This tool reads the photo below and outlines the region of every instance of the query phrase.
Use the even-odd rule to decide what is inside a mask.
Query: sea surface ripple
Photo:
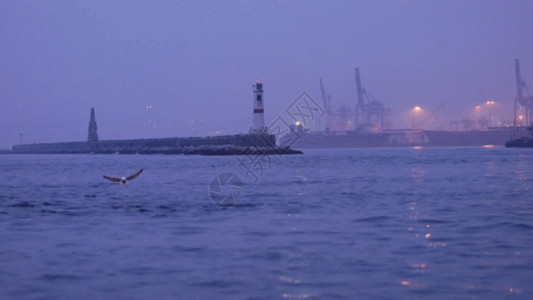
[[[237,157],[141,155],[0,155],[0,299],[146,299],[150,298],[217,299],[533,299],[533,153],[532,149],[474,148],[428,148],[307,150],[304,155],[271,157],[263,173],[256,173],[257,180],[243,168]],[[214,177],[222,173],[234,173],[245,182],[245,194],[237,206],[219,207],[210,201],[208,187]],[[106,181],[101,175],[124,176],[141,169],[145,170],[140,177],[123,186]]]

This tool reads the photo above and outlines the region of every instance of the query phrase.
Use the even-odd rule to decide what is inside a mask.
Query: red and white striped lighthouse
[[[264,123],[264,113],[263,92],[262,83],[258,79],[257,82],[254,86],[253,97],[254,97],[253,102],[254,103],[253,108],[253,125],[250,131],[254,133],[261,133],[266,131]]]

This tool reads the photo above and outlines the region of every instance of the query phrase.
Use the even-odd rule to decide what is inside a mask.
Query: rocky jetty
[[[128,140],[114,140],[90,142],[43,143],[39,144],[34,144],[16,145],[7,150],[0,151],[0,154],[170,154],[197,155],[252,155],[281,154],[302,154],[302,152],[288,147],[280,147],[275,145],[275,137],[271,135],[246,134],[246,135],[223,136],[199,138],[172,138],[150,139]]]
[[[237,155],[255,155],[286,154],[303,154],[303,152],[285,147],[244,147],[229,145],[217,145],[215,146],[196,146],[174,147],[131,147],[103,148],[93,149],[89,148],[67,149],[56,149],[48,151],[24,151],[0,150],[0,154],[140,154],[147,155],[158,154],[175,155],[179,154],[188,155],[207,155],[214,156]]]

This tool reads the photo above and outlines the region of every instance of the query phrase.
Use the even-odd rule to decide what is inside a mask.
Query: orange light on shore
[[[424,113],[423,109],[419,106],[418,105],[414,107],[413,108],[411,113],[412,121],[412,128],[415,129],[421,129],[423,120],[422,119]]]
[[[495,101],[491,100],[485,102],[487,103],[485,104],[490,105],[495,104]]]

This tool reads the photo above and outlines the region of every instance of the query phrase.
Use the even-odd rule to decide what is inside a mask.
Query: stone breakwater
[[[291,149],[287,147],[278,147],[275,143],[275,136],[268,134],[241,134],[237,135],[206,137],[168,138],[124,140],[107,140],[95,142],[75,142],[30,144],[16,145],[9,149],[0,152],[4,154],[116,154],[173,154],[196,155],[227,155],[262,154],[302,154],[301,151]]]

